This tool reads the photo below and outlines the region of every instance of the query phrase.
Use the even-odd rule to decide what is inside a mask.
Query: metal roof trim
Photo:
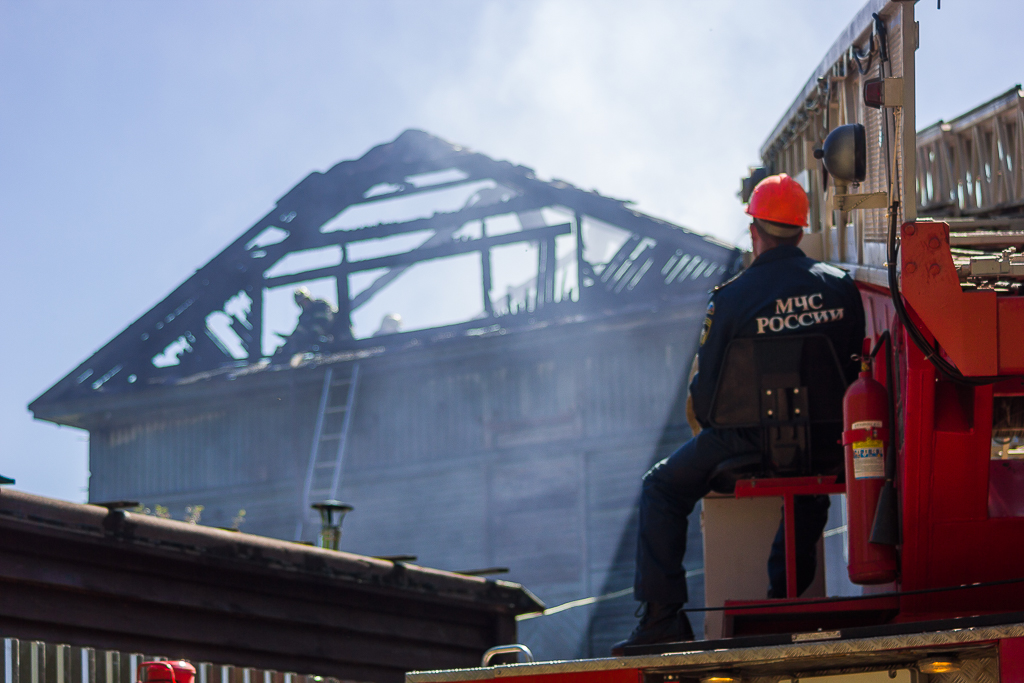
[[[327,581],[360,590],[398,592],[404,595],[490,605],[493,609],[517,614],[539,611],[545,605],[519,584],[473,576],[310,546],[302,544],[120,510],[111,511],[101,506],[67,502],[4,488],[0,493],[0,529],[52,536],[55,541],[76,541],[103,546],[109,545],[141,555],[176,556],[181,560],[200,564],[229,565],[237,569],[270,572],[294,579],[300,577],[317,582]]]

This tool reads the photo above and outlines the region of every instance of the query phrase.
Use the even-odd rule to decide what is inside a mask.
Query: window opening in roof
[[[462,209],[476,193],[485,188],[494,188],[498,186],[493,180],[487,179],[467,183],[452,187],[372,202],[351,205],[321,227],[320,232],[327,233],[343,230],[349,230],[386,223],[402,223],[417,219],[428,218],[437,213],[449,213]]]
[[[670,278],[666,280],[666,284],[670,284],[674,281],[681,282],[691,275],[695,270],[699,268],[703,269],[705,263],[703,258],[699,256],[695,256],[687,260],[682,258],[670,274]]]
[[[702,258],[699,256],[694,256],[686,255],[681,259],[670,274],[671,278],[667,280],[667,284],[671,284],[675,280],[681,281],[688,277],[692,271],[702,263]]]
[[[250,329],[252,328],[248,323],[248,316],[252,307],[252,300],[245,291],[241,291],[226,302],[223,310],[228,314],[237,318]]]
[[[289,232],[276,226],[269,226],[246,244],[246,250],[250,250],[267,247],[281,242],[289,236]]]
[[[662,268],[661,273],[664,277],[665,284],[671,284],[680,273],[685,266],[693,259],[693,256],[685,253],[682,249],[677,249]]]
[[[363,195],[363,197],[368,199],[376,196],[393,193],[400,190],[404,187],[398,184],[384,183],[378,183],[367,190]]]
[[[574,234],[559,235],[555,238],[556,252],[555,290],[554,291],[555,301],[564,301],[569,300],[578,301],[579,286],[578,281],[578,265],[576,255],[576,239]]]
[[[635,242],[627,243],[625,248],[629,250],[617,264],[614,271],[605,271],[600,279],[616,294],[625,291],[632,291],[652,266],[654,262],[650,252],[657,245],[656,241],[648,237],[643,237]]]
[[[540,227],[546,225],[545,219],[541,210],[537,209],[517,213],[516,215],[519,221],[522,230],[527,230]]]
[[[575,218],[574,211],[562,206],[551,206],[549,207],[542,207],[541,211],[547,225],[555,225],[574,222]]]
[[[657,244],[655,239],[648,237],[643,237],[629,255],[629,260],[635,260],[641,256],[646,250],[654,248]]]
[[[594,267],[595,273],[601,274],[603,268],[622,247],[632,234],[628,231],[585,215],[582,221],[582,230],[584,246],[584,259]]]
[[[534,310],[539,251],[538,243],[532,242],[522,242],[513,244],[499,246],[490,250],[491,258],[491,274],[492,288],[490,295],[495,315],[505,315]],[[488,220],[488,234],[490,234],[490,224]]]
[[[455,182],[468,178],[468,174],[457,168],[444,169],[444,170],[429,172],[407,176],[404,180],[418,188],[446,183]]]
[[[463,241],[479,239],[482,237],[482,230],[481,221],[471,221],[466,223],[456,230],[451,235],[451,239],[455,241]]]
[[[264,273],[264,278],[269,278],[300,273],[316,269],[340,265],[342,261],[342,251],[340,245],[330,245],[326,247],[292,252],[285,255]]]
[[[406,253],[419,248],[429,249],[449,244],[453,241],[464,241],[480,237],[480,221],[473,221],[460,228],[453,226],[439,229],[433,233],[426,231],[411,234],[418,236],[415,243],[403,245],[407,248],[391,249],[385,253],[366,252],[362,245],[369,244],[377,244],[377,240],[349,244],[350,262],[356,262],[393,253]],[[412,264],[383,269],[374,269],[371,276],[362,275],[358,272],[351,275],[349,284],[352,310],[360,308],[381,289],[388,286]],[[401,245],[401,241],[396,241],[392,246]],[[427,239],[421,239],[425,234]]]
[[[390,272],[388,268],[380,268],[371,270],[355,272],[348,276],[350,297],[354,298],[363,292],[381,277]]]
[[[105,383],[111,379],[123,369],[123,365],[119,364],[109,370],[102,376],[91,384],[91,388],[94,390],[100,389]]]
[[[382,319],[389,314],[399,314],[402,320],[402,331],[414,331],[469,321],[479,316],[482,309],[481,284],[482,273],[479,253],[470,253],[416,264],[410,267],[363,306],[352,313],[354,336],[358,339],[370,337],[381,328]]]
[[[244,291],[240,291],[226,302],[222,310],[215,311],[209,314],[206,319],[206,325],[209,336],[226,354],[237,360],[246,358],[248,354],[241,338],[233,327],[238,326],[251,331],[253,327],[248,320],[253,301]]]
[[[181,356],[185,353],[191,352],[193,348],[184,335],[179,337],[168,345],[163,351],[152,358],[152,364],[158,368],[164,368],[179,365]]]
[[[502,185],[496,183],[494,187],[483,187],[476,191],[466,202],[465,207],[483,207],[495,205],[505,202],[519,194],[515,191]]]
[[[512,233],[521,231],[521,224],[516,214],[510,213],[505,214],[500,214],[486,217],[484,220],[486,227],[486,236],[494,236]]]
[[[348,257],[351,262],[408,252],[421,246],[433,237],[435,231],[427,230],[395,235],[384,238],[348,243]]]
[[[263,318],[262,355],[266,357],[272,356],[274,352],[295,329],[300,311],[299,307],[294,300],[294,291],[300,287],[306,287],[314,299],[324,299],[337,311],[337,286],[335,277],[325,277],[272,288],[265,288],[263,294]]]
[[[246,358],[246,353],[241,339],[231,327],[232,317],[221,311],[214,311],[206,317],[206,326],[210,337],[221,349],[226,354],[237,360]]]

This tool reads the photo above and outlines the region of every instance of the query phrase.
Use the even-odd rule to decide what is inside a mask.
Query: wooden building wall
[[[339,497],[356,507],[344,524],[343,549],[371,556],[415,554],[423,565],[459,571],[501,566],[511,569],[506,578],[523,584],[551,606],[632,586],[636,504],[642,472],[689,436],[681,403],[705,304],[704,298],[671,309],[597,323],[565,324],[518,334],[471,339],[390,353],[363,360]],[[113,415],[111,426],[91,431],[91,501],[130,499],[167,506],[179,520],[186,505],[203,505],[202,523],[226,527],[245,508],[245,531],[288,539],[294,535],[324,368],[239,377],[232,385],[182,387],[181,399],[165,398],[159,409]],[[544,659],[606,655],[610,644],[628,634],[635,620],[631,595],[520,623],[520,639]],[[687,566],[700,567],[699,523],[694,523]],[[701,577],[694,577],[695,602],[701,601]]]

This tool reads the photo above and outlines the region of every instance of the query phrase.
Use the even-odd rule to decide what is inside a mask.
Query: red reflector
[[[865,105],[878,109],[884,104],[884,79],[871,79],[864,83],[863,93]]]

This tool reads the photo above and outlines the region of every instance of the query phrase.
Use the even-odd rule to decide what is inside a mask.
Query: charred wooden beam
[[[437,213],[432,216],[398,223],[385,223],[349,230],[340,230],[308,236],[304,242],[303,248],[312,248],[389,237],[402,234],[453,227],[460,227],[469,222],[497,215],[526,211],[542,208],[548,204],[545,200],[534,196],[519,196],[503,202],[472,206],[452,212]],[[294,244],[289,250],[295,249]]]
[[[521,242],[536,241],[544,243],[559,235],[570,234],[571,228],[569,223],[528,230],[461,242],[454,242],[441,246],[415,249],[400,254],[347,262],[339,266],[334,266],[266,279],[266,287],[277,287],[321,277],[334,275],[340,270],[349,273],[409,265],[435,259],[487,250],[497,246]]]
[[[519,213],[549,207],[563,207],[577,216],[577,234],[582,216],[590,216],[691,255],[726,266],[730,275],[735,264],[736,249],[635,211],[623,201],[579,189],[562,181],[542,181],[528,168],[493,159],[413,129],[389,143],[375,147],[359,159],[339,163],[326,172],[310,174],[278,201],[276,207],[185,281],[178,288],[38,398],[30,407],[38,416],[52,411],[54,404],[121,391],[137,393],[154,384],[164,384],[196,372],[215,372],[236,360],[224,349],[204,341],[207,317],[238,291],[247,291],[255,304],[248,321],[253,327],[241,334],[250,362],[262,357],[263,318],[260,297],[267,284],[286,284],[325,275],[343,277],[354,268],[335,268],[333,272],[317,271],[270,281],[263,278],[268,267],[289,253],[422,231],[442,232],[495,215]],[[350,207],[441,190],[488,178],[515,195],[503,201],[478,203],[458,210],[411,221],[323,233],[322,226]],[[632,276],[622,294],[604,292],[589,299],[580,297],[578,314],[600,311],[604,316],[627,311],[645,297],[648,304],[674,294],[648,275],[637,289]],[[173,368],[156,368],[151,361],[177,339],[190,334],[203,346]],[[465,179],[411,188],[409,177],[449,169],[458,169]],[[266,230],[276,227],[288,233],[282,241],[256,249],[251,243]],[[390,272],[349,304],[353,310],[397,276]],[[367,191],[383,182],[401,187],[395,192],[367,197]],[[547,273],[538,281],[545,300],[553,285]],[[120,370],[98,389],[93,389],[92,382],[116,369]],[[578,272],[593,274],[590,265],[578,258]],[[363,267],[405,267],[382,265],[396,262],[361,262]],[[344,283],[339,281],[339,299],[344,300]],[[445,326],[452,333],[459,328]]]

